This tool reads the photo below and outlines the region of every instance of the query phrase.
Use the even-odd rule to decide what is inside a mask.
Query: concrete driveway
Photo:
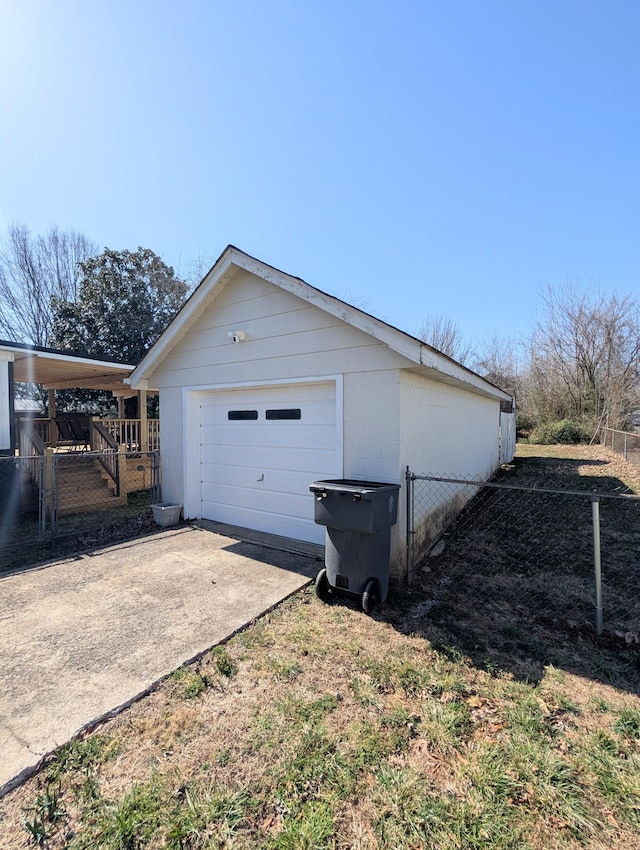
[[[203,523],[198,526],[181,527],[136,540],[0,578],[0,795],[33,769],[43,757],[92,722],[131,702],[168,673],[215,645],[301,587],[318,571],[320,548],[253,533],[251,540],[226,527]]]

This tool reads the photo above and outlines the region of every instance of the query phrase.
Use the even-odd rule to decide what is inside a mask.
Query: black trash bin
[[[316,579],[316,594],[325,601],[333,590],[361,596],[364,612],[371,613],[377,604],[384,601],[388,594],[390,562],[390,530],[397,520],[397,513],[399,485],[386,483],[348,479],[335,479],[315,482],[309,487],[315,496],[315,522],[326,527],[325,554],[325,568],[320,571]]]

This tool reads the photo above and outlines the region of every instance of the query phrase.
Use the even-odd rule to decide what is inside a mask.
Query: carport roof
[[[70,352],[32,345],[0,340],[0,356],[14,363],[14,381],[40,383],[47,389],[65,389],[86,388],[91,389],[132,392],[130,385],[124,382],[134,369],[133,365],[94,358]]]

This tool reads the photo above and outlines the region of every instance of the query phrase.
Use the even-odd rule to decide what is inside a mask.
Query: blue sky
[[[640,294],[640,4],[635,0],[429,0],[421,2],[306,2],[114,0],[0,0],[0,227],[17,220],[40,232],[53,224],[82,231],[101,245],[116,249],[146,246],[180,270],[200,255],[214,259],[229,242],[410,332],[431,314],[451,317],[470,341],[527,333],[543,284],[579,279],[625,293]]]

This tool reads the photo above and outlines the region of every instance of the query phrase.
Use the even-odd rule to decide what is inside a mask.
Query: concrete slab
[[[294,541],[278,549],[279,540],[251,533],[251,540],[244,540],[241,530],[227,527],[228,536],[203,527],[189,526],[175,529],[0,578],[0,796],[32,770],[46,754],[98,719],[130,703],[160,679],[224,639],[303,586],[318,572],[321,549],[302,552]]]

